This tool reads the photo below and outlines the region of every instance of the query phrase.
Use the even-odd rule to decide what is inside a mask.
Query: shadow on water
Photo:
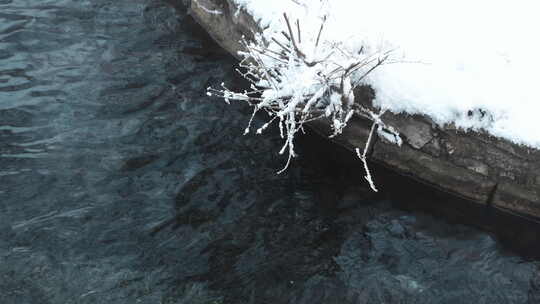
[[[462,224],[478,228],[493,233],[505,248],[527,259],[534,260],[540,259],[540,223],[538,219],[516,214],[490,205],[479,204],[468,200],[453,196],[443,191],[427,186],[411,177],[400,175],[382,165],[370,164],[376,173],[374,177],[380,191],[374,200],[387,200],[391,202],[393,207],[408,212],[423,212],[449,224]],[[322,161],[330,172],[336,168],[341,168],[338,178],[359,181],[363,179],[363,167],[350,151],[327,141],[314,134],[302,138],[305,156],[309,158],[311,163],[320,165]],[[309,147],[318,147],[317,153],[310,152]]]
[[[50,1],[0,0],[0,303],[402,303],[538,303],[540,299],[540,277],[538,269],[537,225],[481,207],[464,203],[376,167],[374,175],[382,193],[374,194],[363,184],[361,164],[351,154],[314,135],[301,136],[297,143],[300,156],[284,174],[275,174],[286,161],[276,152],[282,141],[277,130],[268,130],[264,136],[241,136],[251,111],[241,104],[228,105],[204,95],[205,89],[227,79],[229,87],[243,87],[232,68],[234,63],[187,15],[180,1],[138,0]]]

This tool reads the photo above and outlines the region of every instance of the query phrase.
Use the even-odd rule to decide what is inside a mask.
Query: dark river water
[[[268,130],[264,136],[241,136],[251,112],[245,105],[231,105],[205,96],[205,88],[225,80],[232,87],[243,85],[233,73],[234,60],[212,44],[176,1],[144,0],[0,0],[0,303],[187,303],[191,304],[252,303],[540,303],[540,273],[533,248],[538,240],[522,232],[531,230],[521,222],[504,221],[483,225],[489,211],[467,209],[451,219],[446,211],[435,213],[423,207],[432,205],[437,210],[459,209],[457,200],[429,193],[401,178],[386,175],[383,169],[374,171],[383,194],[373,195],[362,181],[361,163],[343,161],[345,153],[313,135],[298,139],[300,156],[284,174],[276,175],[286,160],[277,155],[281,142],[277,130]],[[509,246],[503,239],[522,239],[519,247]],[[507,235],[489,232],[489,225],[501,228]],[[524,226],[521,232],[508,232],[510,228]],[[469,211],[474,220],[461,221]]]

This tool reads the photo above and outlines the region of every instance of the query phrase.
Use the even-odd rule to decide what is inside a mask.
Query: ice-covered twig
[[[375,113],[367,107],[355,102],[354,89],[365,77],[389,58],[389,52],[374,52],[370,54],[362,48],[360,52],[347,49],[347,45],[332,43],[324,39],[323,32],[326,18],[323,18],[319,31],[306,36],[302,31],[300,20],[296,20],[294,29],[287,14],[283,14],[284,30],[278,31],[272,36],[256,35],[253,41],[243,41],[244,51],[240,53],[244,58],[240,64],[242,76],[251,82],[250,89],[241,93],[234,92],[222,85],[221,89],[208,88],[208,94],[230,100],[237,100],[246,102],[254,108],[245,133],[249,133],[255,114],[262,109],[271,118],[255,133],[259,134],[275,121],[278,125],[284,142],[279,154],[287,152],[288,156],[285,166],[278,174],[287,169],[292,160],[296,155],[294,149],[294,139],[297,132],[303,129],[305,123],[318,119],[327,119],[332,129],[331,137],[338,136],[354,114],[371,120],[373,124],[364,153],[360,154],[366,173],[366,178],[372,189],[376,191],[366,160],[374,132],[385,132],[399,139],[399,134],[392,128],[384,123],[381,118],[382,113]]]
[[[372,176],[369,167],[367,163],[367,154],[368,152],[371,148],[371,144],[373,135],[377,127],[377,123],[373,122],[366,144],[362,153],[360,153],[360,149],[359,148],[355,148],[357,155],[363,163],[364,169],[366,174],[364,177],[374,192],[378,192],[378,191],[372,178]]]

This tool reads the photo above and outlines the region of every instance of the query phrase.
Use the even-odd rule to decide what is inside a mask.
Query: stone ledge
[[[516,213],[540,218],[540,151],[520,146],[479,132],[463,132],[451,127],[439,128],[427,117],[416,115],[398,115],[387,112],[383,118],[386,123],[393,126],[403,135],[404,145],[400,147],[387,143],[382,139],[377,139],[372,150],[371,159],[404,175],[410,176],[432,186],[477,203],[487,204]],[[190,8],[190,13],[224,49],[237,58],[242,46],[238,41],[244,36],[250,38],[253,33],[261,30],[252,17],[243,10],[239,10],[231,0],[186,0]],[[354,118],[340,136],[330,139],[334,142],[351,150],[364,147],[371,125],[369,121],[361,118]],[[330,130],[328,122],[318,121],[309,125],[322,135],[328,135]],[[356,94],[358,103],[366,104],[371,100],[369,89],[363,88]],[[220,10],[221,14],[209,14],[208,10]]]

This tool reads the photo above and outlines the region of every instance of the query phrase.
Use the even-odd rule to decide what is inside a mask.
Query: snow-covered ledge
[[[454,120],[440,122],[442,118],[426,110],[426,113],[404,114],[395,114],[387,110],[382,119],[397,130],[403,140],[403,145],[398,146],[381,136],[375,139],[369,152],[368,158],[403,174],[411,176],[426,183],[478,203],[485,204],[517,213],[540,217],[540,152],[537,148],[534,135],[522,134],[513,139],[510,133],[497,133],[495,120],[506,115],[472,107],[464,113],[456,114],[454,109],[450,109],[454,116]],[[261,33],[265,21],[261,19],[256,22],[253,16],[252,8],[245,9],[237,4],[250,2],[246,0],[186,0],[190,6],[191,14],[210,34],[214,39],[230,53],[238,58],[238,51],[245,51],[244,46],[239,42],[243,36],[252,39],[255,33]],[[358,147],[364,147],[369,136],[372,122],[362,117],[353,116],[342,133],[331,140],[354,151]],[[356,103],[375,109],[373,105],[373,90],[366,86],[359,86],[355,90]],[[325,135],[332,135],[331,122],[323,120],[309,122],[310,127]],[[380,92],[382,86],[373,85],[379,94],[391,94],[388,92]],[[473,125],[467,130],[462,129],[469,123],[476,123],[484,125]],[[528,130],[524,131],[540,134],[536,129]],[[520,123],[516,128],[522,128],[528,124]],[[380,101],[375,101],[376,106],[381,106]],[[396,106],[396,112],[404,109]],[[450,90],[454,89],[451,84],[447,84]],[[536,109],[531,105],[531,112]],[[493,91],[488,94],[493,97]]]

